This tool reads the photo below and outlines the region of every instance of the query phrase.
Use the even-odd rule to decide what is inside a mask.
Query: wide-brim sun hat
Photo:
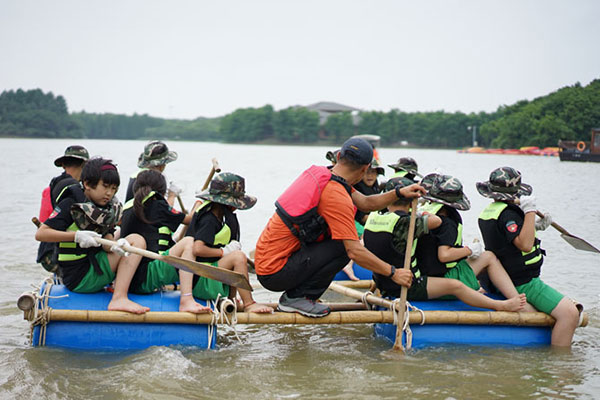
[[[533,190],[531,186],[521,182],[521,172],[511,167],[501,167],[492,171],[488,181],[475,183],[478,191],[482,196],[502,201],[513,201],[523,196],[531,195]]]
[[[393,168],[396,172],[400,171],[404,171],[411,174],[415,176],[423,176],[418,173],[418,166],[415,160],[411,157],[400,157],[396,163],[392,164],[388,164],[388,167]]]
[[[245,189],[245,179],[238,175],[228,172],[224,172],[212,179],[210,183],[209,188],[196,194],[196,197],[206,200],[221,204],[232,206],[238,209],[243,210],[251,208],[256,204],[257,198],[253,196],[246,194]]]
[[[69,159],[73,159],[85,161],[89,160],[89,154],[87,150],[82,146],[77,145],[73,145],[66,148],[64,155],[58,158],[54,161],[54,165],[58,167],[62,166],[65,161]]]
[[[152,141],[145,146],[143,151],[138,158],[138,162],[137,164],[139,168],[143,168],[154,167],[167,164],[173,161],[177,160],[178,156],[177,152],[169,150],[166,144],[161,141]]]
[[[443,204],[458,210],[463,211],[469,210],[471,207],[470,201],[464,192],[462,183],[456,178],[449,175],[443,175],[435,173],[426,175],[422,180],[420,184],[427,190],[427,194],[421,197],[432,202]]]
[[[377,158],[374,157],[371,163],[369,168],[371,169],[375,169],[378,175],[385,175],[385,171],[384,167],[381,166],[378,161]]]

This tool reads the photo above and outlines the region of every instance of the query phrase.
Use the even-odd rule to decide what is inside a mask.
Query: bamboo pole
[[[362,300],[365,293],[348,287],[342,286],[340,283],[332,282],[328,288],[333,291],[346,296],[360,300]],[[366,295],[366,300],[369,304],[385,307],[391,309],[393,305],[392,301],[370,294]]]
[[[414,198],[411,203],[411,210],[408,233],[407,236],[404,262],[403,269],[406,270],[410,270],[412,252],[412,248],[414,237],[418,199]],[[402,344],[403,328],[404,317],[405,318],[408,287],[402,285],[400,295],[400,301],[398,311],[398,323],[395,340],[393,348],[395,350],[406,351]]]
[[[144,314],[134,314],[118,311],[68,310],[54,309],[50,308],[48,312],[49,321],[103,322],[124,323],[157,323],[180,324],[210,324],[213,318],[212,314],[196,314],[181,312],[148,312]],[[544,326],[553,326],[555,319],[546,314],[539,312],[524,313],[497,311],[424,311],[425,319],[425,324],[482,325]],[[345,311],[343,312],[332,312],[328,316],[320,318],[310,318],[294,313],[288,313],[276,312],[272,314],[242,313],[237,313],[237,324],[353,324],[376,323],[394,323],[394,315],[393,311]],[[420,324],[422,320],[421,312],[411,311],[409,315],[410,324]],[[589,319],[585,312],[580,326],[587,326]]]

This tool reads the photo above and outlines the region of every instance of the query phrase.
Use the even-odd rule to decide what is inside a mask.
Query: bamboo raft
[[[349,297],[363,299],[358,303],[330,303],[332,314],[322,318],[308,318],[298,314],[277,312],[270,314],[234,312],[235,306],[223,307],[223,303],[211,305],[216,311],[210,314],[195,314],[178,312],[179,291],[163,291],[148,295],[131,295],[131,299],[154,310],[141,315],[106,310],[111,294],[107,292],[91,294],[80,294],[71,292],[61,285],[55,285],[45,282],[37,293],[24,293],[18,301],[19,308],[23,310],[25,318],[31,322],[31,339],[34,346],[48,346],[95,351],[143,349],[152,346],[182,345],[211,349],[215,347],[217,324],[375,324],[375,335],[393,341],[396,333],[396,313],[393,309],[393,301],[384,299],[333,283],[330,289]],[[472,309],[458,301],[443,302],[430,301],[417,304],[422,311],[410,311],[408,319],[412,332],[414,348],[445,343],[525,346],[549,344],[554,319],[543,313],[517,313]],[[362,288],[370,283],[364,281],[350,284]],[[581,326],[588,325],[587,315],[583,314]],[[368,304],[375,304],[379,310],[368,310]],[[447,307],[455,309],[430,309],[443,306]]]

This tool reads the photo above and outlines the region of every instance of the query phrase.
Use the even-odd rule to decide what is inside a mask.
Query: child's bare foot
[[[182,297],[180,301],[179,312],[188,312],[196,314],[208,313],[211,312],[211,308],[202,305],[197,302],[190,296],[188,297]]]
[[[275,311],[271,307],[266,305],[254,302],[244,307],[244,312],[261,313],[272,313]]]
[[[507,311],[520,311],[524,308],[527,303],[526,296],[525,294],[519,294],[519,295],[503,301],[501,301],[502,305],[500,306],[500,310]]]
[[[125,297],[123,298],[119,298],[117,299],[113,298],[110,302],[108,306],[108,311],[123,311],[132,313],[137,314],[143,314],[151,309],[151,308],[143,306],[132,301]]]

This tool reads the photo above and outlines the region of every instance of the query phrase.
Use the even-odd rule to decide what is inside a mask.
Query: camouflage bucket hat
[[[372,160],[369,168],[374,169],[376,170],[378,175],[385,175],[385,169],[381,166],[376,158],[372,158],[374,159]]]
[[[167,164],[178,159],[178,154],[174,151],[169,151],[167,145],[161,141],[151,141],[144,147],[144,151],[138,158],[138,167],[141,168],[154,167]]]
[[[427,190],[427,194],[423,196],[423,198],[432,202],[443,204],[461,211],[469,210],[471,206],[469,200],[463,191],[463,185],[457,178],[447,175],[443,175],[434,173],[426,175],[421,181],[421,185]]]
[[[54,165],[58,167],[62,166],[64,162],[68,159],[77,159],[85,161],[89,160],[89,154],[87,150],[82,146],[77,145],[73,145],[66,148],[64,155],[58,158],[54,161]]]
[[[404,177],[393,177],[386,182],[385,187],[385,192],[389,191],[394,190],[396,186],[399,186],[404,187],[409,186],[415,183],[414,181],[408,178]]]
[[[515,169],[510,167],[503,167],[493,170],[490,174],[489,181],[476,183],[476,187],[480,194],[486,197],[502,201],[513,201],[524,195],[530,195],[533,191],[531,186],[521,182],[521,173]]]
[[[102,235],[110,233],[121,219],[123,211],[123,205],[114,197],[105,207],[100,207],[91,202],[77,203],[73,204],[70,211],[72,218],[79,229],[84,230],[92,230]]]
[[[405,171],[411,174],[418,176],[423,176],[418,173],[418,166],[416,162],[413,158],[409,157],[403,157],[398,159],[398,161],[394,164],[388,164],[388,166],[396,171]]]
[[[245,179],[238,175],[231,173],[225,172],[218,175],[210,181],[210,185],[208,189],[197,194],[196,197],[222,204],[229,205],[241,210],[249,209],[254,206],[257,200],[256,197],[245,194]]]

